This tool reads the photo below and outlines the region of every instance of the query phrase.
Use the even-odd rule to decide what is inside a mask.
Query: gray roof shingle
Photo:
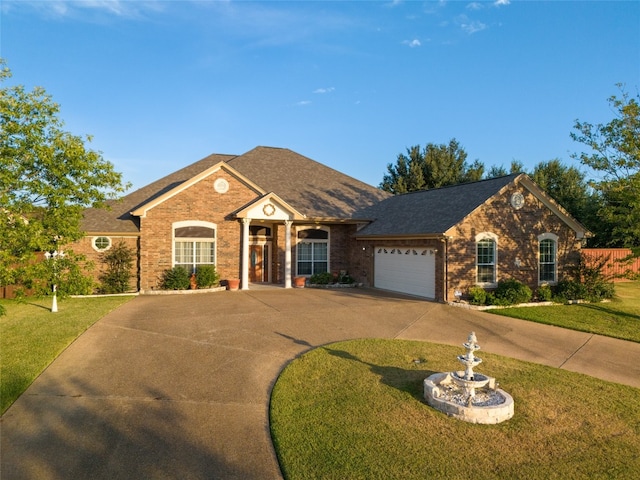
[[[254,182],[268,192],[273,192],[301,213],[310,218],[325,218],[346,219],[355,218],[354,213],[390,196],[390,194],[301,155],[288,149],[267,147],[259,147],[228,161],[228,165]]]
[[[469,214],[506,186],[515,180],[520,174],[510,175],[476,182],[393,196],[367,208],[356,214],[363,218],[371,218],[375,220],[358,232],[358,236],[429,235],[442,234],[461,221]]]
[[[354,213],[390,196],[390,194],[287,149],[267,147],[257,147],[241,156],[214,154],[209,156],[160,179],[125,196],[119,200],[110,202],[111,210],[95,209],[87,209],[84,214],[83,230],[89,232],[138,233],[139,229],[138,219],[129,213],[151,201],[220,162],[225,162],[236,171],[260,187],[266,192],[273,192],[301,213],[310,218],[354,219]]]
[[[176,187],[203,171],[218,163],[234,157],[233,155],[214,154],[168,175],[156,181],[130,193],[118,200],[109,201],[110,210],[89,208],[85,210],[82,226],[83,230],[89,232],[110,232],[135,233],[139,231],[139,223],[137,218],[132,216],[130,212],[170,190]]]

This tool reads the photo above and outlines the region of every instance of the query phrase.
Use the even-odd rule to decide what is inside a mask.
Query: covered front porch
[[[275,233],[278,226],[284,226],[284,288],[292,288],[294,273],[292,255],[292,228],[294,220],[304,220],[305,216],[301,214],[273,193],[269,193],[237,212],[236,216],[241,222],[242,227],[241,240],[241,276],[240,288],[247,291],[253,286],[261,284],[273,284],[275,279],[274,271],[278,262],[274,260],[281,241]]]

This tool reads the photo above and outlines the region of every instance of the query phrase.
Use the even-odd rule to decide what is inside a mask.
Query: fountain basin
[[[496,424],[512,418],[514,414],[514,406],[513,397],[503,390],[495,388],[495,378],[489,377],[475,373],[473,383],[483,384],[478,389],[470,406],[465,398],[463,385],[458,382],[462,376],[462,382],[470,383],[464,379],[464,372],[448,372],[446,373],[435,373],[424,380],[424,398],[429,405],[444,413],[457,419],[472,423],[485,424]]]
[[[449,373],[453,382],[462,387],[475,388],[479,389],[487,386],[492,389],[496,389],[495,380],[493,377],[486,376],[482,374],[476,373],[473,374],[473,380],[465,380],[465,371],[456,371]]]

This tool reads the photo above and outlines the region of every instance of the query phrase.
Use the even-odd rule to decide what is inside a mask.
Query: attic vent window
[[[223,194],[227,192],[229,188],[229,184],[228,181],[223,178],[219,178],[215,180],[214,185],[214,190],[219,193]]]

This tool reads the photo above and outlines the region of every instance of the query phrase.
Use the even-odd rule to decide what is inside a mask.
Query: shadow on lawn
[[[338,350],[327,347],[323,347],[329,354],[343,359],[361,363],[368,366],[371,372],[380,377],[383,384],[396,389],[410,394],[419,401],[423,402],[423,382],[426,377],[438,372],[431,370],[393,367],[376,365],[362,360],[351,353],[342,350]],[[424,365],[424,359],[415,359],[419,361],[418,365]]]
[[[635,314],[618,310],[619,309],[609,308],[605,305],[597,304],[580,304],[578,307],[593,310],[595,310],[604,314],[608,314],[613,316],[624,317],[635,320],[640,320],[640,314]]]

